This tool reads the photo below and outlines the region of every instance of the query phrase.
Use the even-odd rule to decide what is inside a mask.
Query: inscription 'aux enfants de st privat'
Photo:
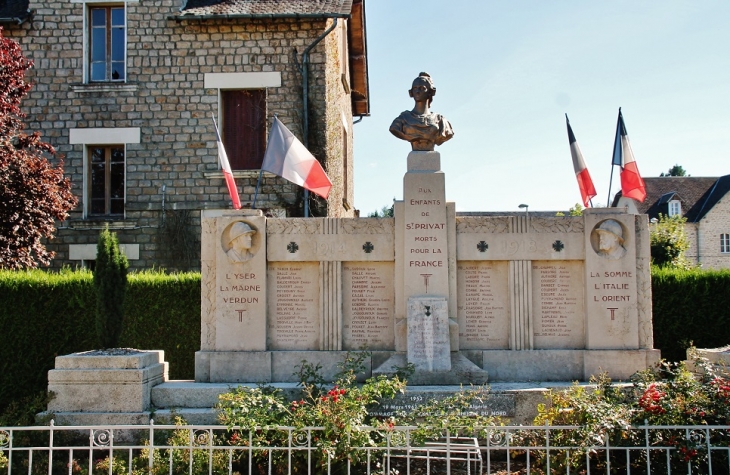
[[[446,251],[442,246],[445,243],[440,241],[437,236],[429,235],[428,231],[443,231],[447,228],[444,222],[425,222],[432,217],[432,211],[434,217],[438,214],[435,212],[442,209],[443,203],[441,199],[412,199],[407,202],[409,206],[419,210],[420,217],[424,218],[424,222],[409,222],[405,224],[406,231],[417,231],[418,235],[413,236],[412,247],[409,248],[409,267],[426,268],[445,267],[445,261],[442,257]],[[432,193],[430,188],[418,188],[418,194],[427,195]],[[429,246],[425,246],[425,243],[439,243]]]

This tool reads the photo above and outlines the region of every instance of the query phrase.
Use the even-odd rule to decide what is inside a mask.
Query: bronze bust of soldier
[[[413,82],[408,94],[416,101],[413,110],[403,112],[394,120],[389,129],[392,134],[401,139],[411,143],[413,151],[433,151],[435,145],[440,145],[452,138],[454,133],[450,123],[441,115],[430,111],[430,106],[436,91],[433,81],[428,73],[422,72]]]

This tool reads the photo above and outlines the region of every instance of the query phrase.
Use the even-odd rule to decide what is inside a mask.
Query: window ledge
[[[130,83],[116,83],[104,82],[102,83],[74,84],[70,85],[72,91],[78,93],[110,92],[136,92],[138,89],[138,85]]]
[[[99,230],[105,228],[107,225],[110,230],[122,230],[133,229],[137,226],[135,222],[124,221],[123,218],[116,217],[114,218],[90,217],[82,220],[68,221],[67,227],[71,229],[80,230]]]
[[[233,173],[234,178],[258,178],[260,170],[234,170]],[[219,170],[219,171],[208,172],[204,172],[204,177],[210,179],[218,178],[223,179],[224,177],[223,172]],[[277,175],[264,171],[264,177],[276,177]]]

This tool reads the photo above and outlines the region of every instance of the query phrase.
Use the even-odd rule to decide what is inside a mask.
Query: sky
[[[355,206],[363,216],[401,199],[409,144],[392,136],[388,130],[393,119],[414,105],[407,92],[419,71],[429,72],[437,89],[431,109],[445,116],[453,126],[455,137],[435,149],[441,153],[441,168],[446,178],[446,200],[456,202],[456,211],[519,211],[518,204],[527,204],[530,210],[566,210],[581,201],[571,158],[565,120],[566,112],[597,191],[593,206],[606,206],[612,169],[611,162],[619,106],[638,167],[643,177],[655,177],[679,163],[691,176],[718,176],[730,174],[730,0],[581,0],[511,0],[365,0],[371,115],[354,126]],[[611,197],[620,189],[619,168],[615,168]]]

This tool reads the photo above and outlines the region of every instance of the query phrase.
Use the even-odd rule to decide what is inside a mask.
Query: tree
[[[23,132],[25,128],[23,121],[25,115],[20,108],[21,101],[33,86],[25,80],[25,72],[32,67],[32,62],[25,58],[17,42],[3,37],[0,28],[0,268],[18,269],[35,267],[39,264],[48,265],[55,254],[46,248],[43,239],[52,239],[55,232],[55,220],[62,221],[66,219],[69,211],[76,206],[77,198],[72,194],[70,180],[63,175],[63,163],[60,159],[56,166],[50,163],[47,157],[56,155],[52,145],[41,141],[38,131],[29,135]]]
[[[689,175],[688,175],[683,167],[677,164],[674,165],[674,166],[670,168],[666,174],[661,172],[660,177],[665,177],[674,176],[678,177],[691,176]]]
[[[576,203],[575,206],[571,207],[568,211],[568,216],[582,216],[585,208],[579,203]],[[556,213],[556,216],[566,216],[565,212],[560,211]]]
[[[370,213],[367,217],[385,218],[394,217],[394,208],[395,198],[393,198],[393,203],[390,207],[384,206],[381,210],[377,210]]]
[[[96,294],[96,309],[95,320],[97,335],[102,348],[112,348],[117,346],[122,331],[124,298],[126,290],[128,262],[126,257],[120,250],[116,234],[110,232],[107,225],[100,234],[97,245],[97,254],[94,273],[94,283]]]
[[[684,225],[687,219],[679,215],[671,216],[659,214],[659,220],[651,226],[650,235],[650,251],[653,264],[662,267],[682,267],[686,268],[691,266],[684,257],[685,252],[689,247],[689,242],[685,234]]]

